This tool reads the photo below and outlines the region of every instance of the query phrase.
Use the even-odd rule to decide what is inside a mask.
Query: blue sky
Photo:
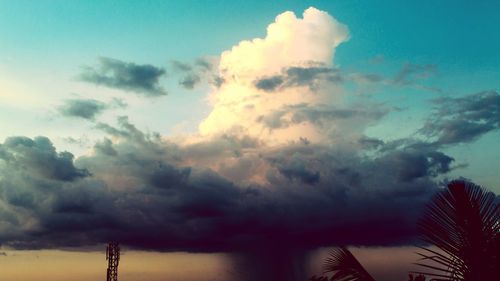
[[[356,245],[403,245],[411,242],[416,211],[448,179],[464,177],[500,193],[497,161],[500,157],[500,16],[499,1],[239,1],[0,1],[0,179],[1,219],[9,222],[0,235],[10,247],[59,248],[81,243],[87,248],[108,238],[98,231],[103,219],[131,229],[130,216],[137,221],[137,229],[152,230],[169,236],[173,221],[181,221],[178,232],[171,237],[173,246],[141,232],[134,236],[118,228],[109,230],[140,250],[227,251],[229,246],[242,247],[237,242],[245,228],[234,221],[233,213],[265,232],[299,229],[301,239],[314,232],[341,233],[335,239]],[[393,236],[351,237],[341,223],[305,227],[312,217],[353,223],[353,228],[383,224]],[[218,229],[210,219],[213,215],[223,217],[227,229]],[[279,216],[290,207],[293,222]],[[214,234],[227,233],[227,241],[217,240]],[[77,229],[85,233],[84,238],[70,236]],[[69,236],[61,241],[55,238],[61,230]],[[325,237],[306,247],[323,246]],[[193,243],[191,237],[198,237],[207,244]],[[31,237],[32,233],[43,233],[45,238]],[[117,207],[108,217],[108,206]],[[151,221],[160,222],[157,230]]]
[[[345,49],[339,63],[356,63],[380,54],[394,61],[404,61],[410,59],[427,60],[449,67],[466,67],[470,69],[493,70],[500,56],[495,51],[499,41],[495,28],[499,22],[496,16],[497,1],[483,1],[479,4],[466,1],[424,1],[405,3],[398,1],[384,1],[376,3],[369,1],[277,1],[270,3],[255,1],[250,2],[204,1],[150,1],[138,3],[134,1],[39,1],[34,3],[30,1],[2,1],[2,29],[3,52],[39,61],[41,53],[49,60],[64,54],[70,58],[102,55],[108,52],[118,56],[134,56],[143,61],[155,61],[170,54],[176,58],[183,59],[204,54],[216,54],[241,40],[242,34],[246,39],[264,35],[264,28],[276,15],[285,10],[299,12],[310,6],[329,11],[339,20],[348,24],[354,39]],[[35,44],[38,48],[29,48]]]

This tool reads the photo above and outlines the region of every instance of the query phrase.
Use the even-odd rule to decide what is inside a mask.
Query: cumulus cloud
[[[274,23],[270,24],[267,29],[267,34],[265,38],[257,38],[250,41],[243,41],[221,55],[220,70],[228,77],[236,79],[253,78],[264,75],[272,75],[280,71],[283,67],[298,66],[305,62],[319,62],[331,66],[334,55],[335,48],[349,38],[347,27],[336,20],[325,12],[312,8],[305,10],[302,19],[298,18],[291,12],[286,12],[277,16]]]
[[[342,91],[336,83],[339,79],[333,66],[335,48],[349,37],[347,27],[326,13],[313,8],[304,11],[303,18],[297,18],[292,12],[286,12],[276,17],[276,21],[268,26],[266,37],[241,42],[229,50],[222,53],[219,65],[219,75],[225,82],[211,93],[210,98],[214,109],[200,125],[201,135],[210,136],[225,134],[243,134],[274,144],[285,143],[303,138],[313,141],[324,141],[321,131],[308,121],[269,131],[259,116],[269,116],[292,106],[305,104],[310,107],[323,106],[329,107],[339,101]]]
[[[147,97],[155,97],[168,94],[160,85],[159,79],[166,74],[166,70],[147,64],[141,65],[133,63],[124,62],[116,59],[101,57],[99,60],[99,67],[84,67],[82,72],[79,76],[80,80],[100,85],[137,93]]]

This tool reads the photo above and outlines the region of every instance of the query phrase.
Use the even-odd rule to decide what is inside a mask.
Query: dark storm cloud
[[[59,107],[59,111],[63,116],[70,117],[74,117],[92,120],[98,115],[102,113],[107,108],[106,104],[96,100],[90,99],[72,99],[64,101],[64,104]]]
[[[311,185],[319,182],[320,178],[320,174],[316,171],[312,171],[307,168],[306,163],[299,161],[292,161],[291,163],[281,164],[279,168],[279,172],[287,178],[291,180],[298,180],[303,183]]]
[[[320,65],[312,65],[314,66],[300,67],[289,67],[282,70],[281,74],[267,77],[262,77],[254,81],[254,86],[258,89],[270,92],[283,88],[289,87],[306,86],[310,87],[311,89],[315,89],[319,81],[328,81],[337,83],[343,81],[343,79],[338,70]]]
[[[434,100],[434,112],[430,119],[426,122],[420,132],[429,137],[436,139],[435,144],[440,145],[445,145],[470,142],[475,140],[486,133],[500,128],[500,94],[494,91],[485,91],[471,95],[455,98],[447,97]]]
[[[74,156],[68,152],[61,152],[57,153],[55,148],[47,137],[37,137],[33,139],[25,137],[8,137],[0,147],[0,159],[3,160],[7,167],[20,169],[25,172],[30,173],[34,173],[39,175],[46,179],[66,181],[72,181],[77,179],[86,177],[90,175],[88,171],[84,169],[78,169],[73,164],[73,160]]]
[[[398,151],[389,153],[383,157],[377,159],[376,163],[388,169],[390,168],[397,177],[398,180],[403,182],[412,181],[421,178],[435,177],[441,174],[445,174],[451,170],[451,166],[454,161],[452,157],[448,156],[441,152],[437,151],[421,151],[409,149]]]
[[[83,81],[118,89],[134,92],[149,97],[155,97],[165,95],[168,93],[160,86],[159,79],[166,74],[166,70],[147,64],[142,65],[125,62],[115,59],[103,57],[99,59],[99,67],[85,67],[79,77]]]
[[[415,223],[423,206],[439,188],[437,182],[456,167],[454,158],[439,150],[446,144],[469,140],[470,136],[447,140],[450,119],[498,127],[498,93],[484,92],[460,98],[446,98],[435,101],[436,111],[432,117],[435,128],[429,130],[430,121],[423,128],[438,141],[419,141],[408,138],[385,142],[362,135],[363,129],[379,120],[389,112],[383,105],[355,104],[341,108],[322,105],[302,104],[284,107],[269,116],[260,116],[260,121],[270,128],[280,128],[304,122],[312,122],[327,133],[332,123],[337,130],[332,136],[332,143],[311,142],[305,139],[272,148],[248,136],[227,134],[198,143],[182,146],[169,142],[156,133],[143,133],[124,116],[119,118],[116,125],[97,122],[96,128],[110,136],[94,144],[93,153],[79,158],[73,164],[73,157],[66,152],[58,153],[47,138],[10,138],[0,146],[0,198],[4,203],[0,208],[0,217],[5,225],[0,237],[5,245],[20,248],[53,248],[68,246],[88,246],[114,239],[130,247],[161,250],[245,252],[247,256],[283,258],[283,264],[288,264],[290,257],[297,258],[308,249],[335,244],[374,245],[395,245],[413,243],[415,238]],[[258,180],[247,180],[258,174]],[[216,167],[217,172],[205,167]]]
[[[112,238],[131,247],[162,250],[213,251],[247,251],[258,249],[285,249],[288,244],[298,249],[334,244],[385,245],[411,242],[414,236],[414,223],[420,209],[437,188],[432,178],[447,172],[452,159],[436,150],[417,151],[405,148],[388,150],[370,158],[333,150],[327,146],[298,143],[272,150],[253,152],[259,144],[247,138],[225,138],[207,143],[203,149],[185,148],[163,140],[158,135],[142,133],[124,117],[120,117],[117,127],[101,123],[98,127],[119,141],[104,140],[95,145],[93,154],[78,158],[75,164],[69,154],[57,153],[48,139],[11,138],[2,145],[0,151],[0,195],[5,204],[0,211],[0,216],[8,226],[0,235],[4,245],[20,248],[45,248],[92,245],[105,242]],[[266,177],[270,185],[262,186],[235,182],[209,169],[183,164],[187,158],[194,159],[214,158],[206,155],[233,155],[237,161],[232,167],[233,171],[253,169],[247,163],[268,163],[269,167]]]

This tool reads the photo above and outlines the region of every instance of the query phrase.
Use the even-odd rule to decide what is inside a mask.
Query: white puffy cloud
[[[303,138],[316,142],[325,140],[324,128],[320,128],[308,120],[301,122],[292,122],[295,115],[293,106],[308,107],[336,103],[340,98],[342,91],[332,78],[335,49],[338,45],[347,40],[349,36],[347,27],[337,21],[327,13],[311,7],[303,12],[303,18],[297,18],[293,12],[286,12],[277,16],[274,23],[268,25],[266,37],[241,42],[229,50],[220,55],[219,74],[225,82],[211,93],[209,98],[214,109],[199,127],[201,135],[205,137],[227,134],[254,137],[270,145],[284,144]],[[256,82],[267,77],[278,77],[273,80],[274,86],[281,81],[280,75],[284,76],[283,87],[276,91],[270,92],[256,87]],[[271,127],[265,122],[271,118],[289,123],[286,127]]]
[[[327,13],[312,7],[304,11],[302,20],[292,12],[285,12],[277,16],[274,23],[270,24],[267,29],[267,36],[263,39],[257,38],[250,41],[244,40],[230,50],[223,52],[221,56],[220,69],[224,76],[236,79],[253,78],[260,75],[270,75],[280,71],[284,67],[299,65],[305,62],[319,62],[331,66],[336,46],[348,39],[348,30],[346,26],[340,23]]]

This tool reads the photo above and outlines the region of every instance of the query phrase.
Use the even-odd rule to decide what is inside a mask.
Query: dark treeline
[[[498,271],[500,267],[500,206],[495,194],[473,183],[462,180],[457,180],[451,182],[428,203],[418,223],[419,238],[424,245],[430,245],[435,247],[416,246],[421,250],[417,253],[421,258],[415,263],[423,270],[409,273],[408,281],[417,281],[433,280],[440,281],[479,281],[500,280],[500,275]],[[324,276],[312,276],[309,281],[376,281],[346,247],[339,247],[332,250],[323,265]]]

